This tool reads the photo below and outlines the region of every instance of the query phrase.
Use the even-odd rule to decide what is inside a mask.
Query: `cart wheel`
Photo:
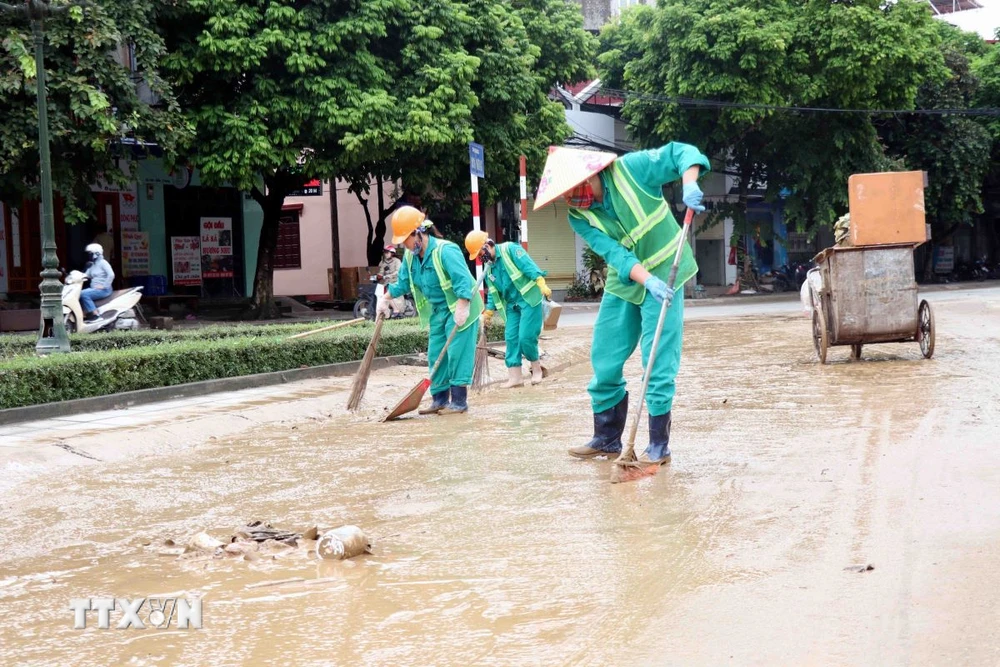
[[[822,300],[814,309],[812,322],[814,346],[818,357],[821,364],[825,364],[827,355],[828,343],[828,335],[826,325],[826,319],[822,311]]]
[[[932,357],[935,345],[935,337],[934,320],[930,305],[928,304],[926,300],[922,300],[918,308],[918,326],[917,337],[923,356],[928,359]]]
[[[861,360],[862,348],[862,343],[851,344],[851,359],[857,361]]]

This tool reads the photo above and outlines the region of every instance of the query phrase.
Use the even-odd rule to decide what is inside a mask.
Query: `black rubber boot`
[[[615,407],[594,414],[594,436],[587,444],[571,448],[568,453],[575,458],[588,459],[603,455],[611,457],[620,454],[622,447],[621,437],[625,429],[628,412],[628,393]]]
[[[467,396],[467,387],[461,386],[452,386],[450,391],[451,393],[451,402],[441,410],[439,414],[443,415],[464,413],[468,411]]]
[[[444,391],[436,393],[432,395],[432,403],[429,407],[418,410],[418,414],[424,415],[431,414],[437,414],[447,406],[449,401],[449,390],[444,390]]]
[[[649,444],[646,450],[640,457],[640,461],[662,464],[668,462],[671,456],[669,446],[671,423],[671,411],[663,415],[649,417]]]

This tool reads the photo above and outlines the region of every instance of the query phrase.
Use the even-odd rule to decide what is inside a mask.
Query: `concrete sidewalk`
[[[121,428],[128,428],[170,423],[180,420],[185,421],[214,414],[222,414],[267,402],[302,396],[306,380],[287,384],[267,386],[163,401],[130,407],[16,423],[6,426],[0,426],[0,450],[5,447],[16,447],[46,439],[57,441],[78,437],[95,435]]]

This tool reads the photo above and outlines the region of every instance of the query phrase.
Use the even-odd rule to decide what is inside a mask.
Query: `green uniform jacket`
[[[462,251],[456,244],[429,236],[427,248],[423,259],[407,250],[396,282],[387,289],[393,298],[412,292],[423,328],[429,328],[431,312],[440,308],[446,308],[454,314],[458,299],[470,300],[470,315],[461,332],[476,323],[483,309],[483,301],[476,287],[476,282],[469,270]]]
[[[496,260],[489,263],[486,269],[486,284],[488,289],[487,310],[495,310],[502,320],[506,320],[506,304],[524,302],[531,307],[538,306],[542,300],[541,290],[534,281],[538,278],[546,275],[519,244],[511,243],[501,243],[496,246]]]
[[[676,180],[691,166],[700,165],[704,174],[710,169],[709,159],[693,146],[674,142],[659,148],[625,154],[600,173],[604,194],[602,203],[595,201],[589,209],[570,209],[569,221],[572,228],[608,265],[607,292],[632,303],[641,304],[645,296],[645,288],[629,278],[633,265],[640,263],[651,273],[666,282],[679,242],[680,228],[662,194],[662,186]],[[677,277],[676,288],[695,275],[698,269],[689,245],[685,244]]]

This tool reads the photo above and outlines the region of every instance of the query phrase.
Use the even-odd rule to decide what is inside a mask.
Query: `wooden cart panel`
[[[823,274],[825,313],[830,331],[832,345],[907,340],[913,340],[917,327],[917,287],[914,273],[912,244],[829,248],[816,257]]]

